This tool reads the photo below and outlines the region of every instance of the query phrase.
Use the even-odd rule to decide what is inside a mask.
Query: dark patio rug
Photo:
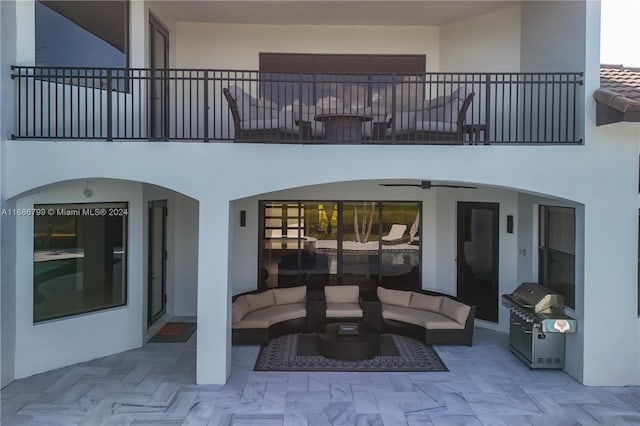
[[[316,351],[316,334],[291,334],[274,339],[261,348],[254,370],[259,371],[333,371],[356,372],[396,372],[449,371],[434,349],[417,340],[402,336],[387,334],[380,335],[381,350],[379,355],[371,359],[353,361],[349,360],[337,360],[324,357]]]
[[[152,339],[149,340],[149,343],[165,343],[184,342],[188,341],[196,329],[196,323],[188,322],[169,322],[163,326]]]

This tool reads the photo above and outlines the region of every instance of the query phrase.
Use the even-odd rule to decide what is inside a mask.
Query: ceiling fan
[[[470,189],[477,189],[477,187],[461,185],[439,184],[435,184],[428,180],[422,180],[419,184],[396,183],[386,183],[388,184],[383,183],[379,184],[380,186],[395,187],[417,187],[423,189],[429,189],[439,187],[450,188],[454,188],[461,189],[459,188]]]

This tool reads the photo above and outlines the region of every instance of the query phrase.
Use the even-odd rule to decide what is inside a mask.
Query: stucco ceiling
[[[161,10],[175,21],[183,21],[285,25],[289,24],[308,25],[398,25],[438,26],[503,9],[521,3],[517,1],[497,0],[489,1],[482,0],[468,1],[405,1],[397,0],[375,1],[320,1],[316,0],[298,1],[245,1],[241,0],[229,1],[180,1],[152,0],[150,5]]]

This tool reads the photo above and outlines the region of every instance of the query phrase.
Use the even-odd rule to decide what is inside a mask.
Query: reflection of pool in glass
[[[74,274],[83,271],[83,257],[74,257],[60,258],[43,261],[34,262],[34,282],[36,286],[45,281],[66,275]],[[114,266],[122,261],[122,251],[114,251]]]
[[[410,272],[412,268],[419,266],[419,254],[416,252],[382,252],[382,275],[397,275]],[[378,274],[378,254],[351,252],[344,252],[342,267],[344,273],[363,274]],[[337,274],[337,253],[328,253],[329,257],[330,273]]]
[[[124,274],[123,253],[114,251],[113,258],[112,283],[102,282],[99,277],[96,282],[85,283],[86,277],[83,268],[85,263],[83,257],[70,257],[58,258],[44,261],[34,262],[34,321],[41,321],[90,311],[124,304]],[[93,272],[99,272],[100,268]]]
[[[38,262],[34,262],[34,280],[36,285],[48,280],[65,275],[71,274],[82,271],[82,258],[63,258],[65,259],[60,259]]]

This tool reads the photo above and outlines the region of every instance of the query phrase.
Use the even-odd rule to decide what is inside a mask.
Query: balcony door
[[[498,322],[498,297],[499,213],[499,203],[459,202],[457,212],[457,296],[477,307],[476,318],[494,322]]]
[[[149,201],[149,226],[148,230],[149,234],[148,273],[148,310],[147,318],[148,326],[152,325],[161,317],[165,314],[166,310],[166,228],[167,206],[167,200]]]
[[[156,19],[151,14],[149,18],[150,36],[150,44],[149,48],[150,56],[150,86],[149,90],[150,100],[149,104],[150,132],[150,139],[156,139],[158,140],[167,139],[169,135],[168,107],[169,81],[167,78],[167,70],[169,66],[169,34],[167,29]]]

